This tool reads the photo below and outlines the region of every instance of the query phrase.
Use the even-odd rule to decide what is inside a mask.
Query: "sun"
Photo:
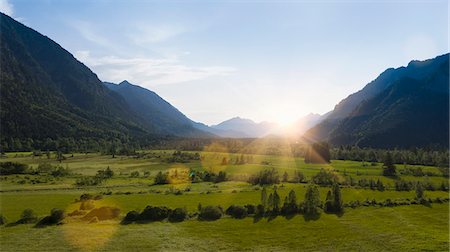
[[[283,127],[285,127],[289,126],[293,124],[297,118],[296,118],[290,114],[286,113],[284,113],[280,111],[280,112],[277,116],[275,120],[276,120],[276,123]]]

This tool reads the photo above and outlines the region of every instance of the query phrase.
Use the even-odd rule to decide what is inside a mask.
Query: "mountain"
[[[193,122],[177,109],[154,92],[139,86],[132,84],[125,80],[119,84],[104,82],[105,86],[123,98],[126,102],[130,109],[147,123],[153,125],[158,129],[173,135],[189,137],[212,137],[214,136],[194,127]]]
[[[449,118],[449,55],[445,54],[425,61],[411,61],[407,66],[395,69],[391,68],[382,73],[379,77],[367,85],[361,90],[340,102],[324,121],[305,133],[305,138],[312,141],[327,140],[336,145],[354,145],[387,148],[399,147],[404,148],[410,147],[443,146],[448,146]]]
[[[107,140],[114,138],[124,139],[172,135],[178,128],[182,134],[187,133],[198,132],[192,127],[182,128],[184,117],[175,113],[171,106],[164,102],[153,93],[148,96],[155,96],[155,104],[159,104],[158,109],[162,109],[155,119],[146,117],[144,112],[135,108],[139,101],[133,102],[116,92],[123,90],[121,84],[118,90],[111,90],[105,86],[91,70],[82,63],[75,59],[73,55],[49,38],[1,13],[0,18],[0,90],[0,115],[1,125],[0,130],[2,150],[17,149],[24,144],[42,147],[44,142],[62,139],[73,141],[96,140],[100,139]],[[168,118],[161,116],[165,112],[169,113]],[[177,122],[174,127],[168,125],[172,122]],[[170,109],[163,110],[164,104]],[[144,104],[151,106],[151,102]],[[126,89],[122,91],[132,92]],[[177,116],[182,119],[176,120]]]
[[[256,123],[250,119],[246,119],[238,117],[235,117],[216,125],[212,125],[210,128],[224,132],[229,136],[226,137],[234,137],[251,138],[262,137],[272,133],[270,132],[278,126],[274,123],[266,122]],[[223,134],[219,134],[217,135],[224,136]]]
[[[228,138],[241,138],[239,137],[247,138],[249,137],[242,132],[233,130],[228,130],[216,129],[205,124],[198,122],[196,122],[192,121],[194,127],[202,131],[207,132],[216,136]]]

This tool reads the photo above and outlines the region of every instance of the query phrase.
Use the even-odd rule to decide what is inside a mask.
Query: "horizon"
[[[349,95],[361,89],[387,68],[405,66],[412,60],[424,60],[448,53],[447,37],[448,17],[446,1],[376,3],[372,2],[352,3],[345,1],[331,1],[314,3],[309,1],[275,3],[271,2],[202,2],[190,1],[186,3],[154,1],[150,2],[134,1],[123,2],[83,1],[72,2],[60,1],[21,1],[1,0],[0,10],[8,15],[54,40],[97,74],[102,81],[117,83],[125,80],[155,92],[191,119],[209,125],[215,125],[235,117],[247,118],[257,123],[265,121],[287,125],[310,113],[324,114],[332,110],[337,103]]]

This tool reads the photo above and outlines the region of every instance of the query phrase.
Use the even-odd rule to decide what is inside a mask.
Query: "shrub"
[[[188,214],[186,209],[184,208],[177,208],[170,212],[168,219],[171,222],[179,222],[183,221],[187,218]]]
[[[55,177],[62,177],[70,175],[71,173],[68,167],[65,168],[61,166],[57,166],[59,167],[56,167],[52,170],[50,174]]]
[[[258,205],[257,206],[255,211],[255,215],[259,217],[261,217],[265,215],[265,207],[261,204],[260,204]]]
[[[131,223],[139,220],[140,216],[139,212],[133,210],[133,211],[128,212],[127,214],[122,221],[122,224],[129,224]]]
[[[258,184],[261,185],[278,184],[280,181],[280,179],[277,171],[273,168],[271,170],[267,170],[261,171],[256,175],[251,176],[249,179],[249,183],[253,184],[254,185]]]
[[[198,217],[199,219],[200,220],[213,221],[221,218],[223,214],[223,210],[218,206],[205,206],[207,207],[202,207]]]
[[[139,171],[133,171],[132,173],[131,171],[130,177],[134,178],[139,177],[140,173],[139,175]]]
[[[83,201],[89,200],[94,198],[94,196],[88,193],[83,193],[85,194],[80,195],[80,199],[78,200]]]
[[[250,214],[254,214],[256,213],[256,209],[255,205],[248,204],[243,206],[246,208],[247,212],[247,214],[252,215]]]
[[[63,210],[62,210],[55,208],[53,210],[52,208],[50,215],[43,218],[37,223],[35,227],[42,227],[52,225],[62,224],[61,223],[65,216]]]
[[[32,209],[26,209],[22,212],[21,217],[21,219],[20,219],[15,223],[20,224],[26,224],[35,223],[38,219],[37,215],[36,215]]]
[[[52,222],[56,224],[63,220],[65,216],[63,210],[55,208],[54,207],[51,211],[50,218]]]
[[[317,174],[312,177],[312,179],[315,184],[324,185],[332,185],[337,182],[338,178],[337,175],[330,171],[326,171],[325,169],[321,168],[321,170]]]
[[[3,225],[5,225],[7,222],[6,218],[1,214],[0,215],[0,226]]]
[[[145,222],[150,221],[161,221],[167,218],[168,218],[170,211],[171,210],[164,206],[158,207],[147,206],[141,213],[140,216],[140,220]]]
[[[226,210],[226,214],[229,215],[234,218],[239,219],[245,218],[247,215],[247,209],[244,207],[235,205],[232,205]]]
[[[29,165],[13,162],[1,162],[0,165],[0,175],[22,174],[27,172],[28,166]]]
[[[155,178],[154,183],[155,184],[167,184],[169,183],[168,178],[168,173],[162,173],[161,171],[159,172],[158,172]]]
[[[95,176],[91,177],[92,176],[84,176],[82,177],[77,179],[75,183],[76,186],[93,186],[100,185],[102,182],[103,184],[103,178]]]

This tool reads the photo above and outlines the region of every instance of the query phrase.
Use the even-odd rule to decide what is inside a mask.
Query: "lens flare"
[[[67,216],[65,219],[65,223],[61,228],[64,238],[74,247],[82,251],[94,251],[98,250],[107,244],[117,231],[119,224],[118,216],[120,212],[120,209],[116,203],[109,199],[103,199],[99,200],[90,200],[88,204],[84,202],[79,202],[69,205],[66,210]]]

